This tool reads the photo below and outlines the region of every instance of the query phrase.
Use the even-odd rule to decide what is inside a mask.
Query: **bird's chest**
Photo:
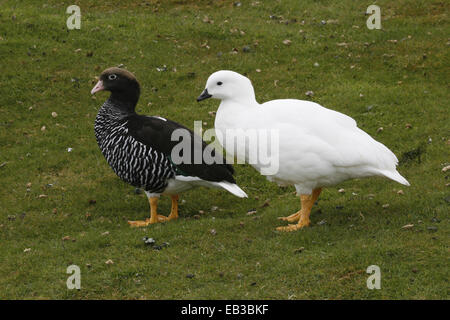
[[[127,121],[116,121],[112,119],[100,116],[97,117],[95,124],[95,133],[98,145],[102,153],[110,166],[117,175],[123,180],[135,186],[140,187],[151,188],[164,182],[164,177],[157,179],[158,166],[164,166],[163,157],[149,147],[141,143],[128,134]]]
[[[255,121],[251,121],[248,119],[257,120],[254,118],[249,118],[248,112],[231,105],[224,108],[220,107],[216,115],[215,124],[215,133],[217,139],[223,148],[227,150],[227,154],[231,156],[235,156],[239,159],[243,159],[248,160],[250,148],[258,142],[259,131]]]
[[[127,174],[143,164],[149,151],[146,146],[140,143],[128,134],[128,130],[126,127],[126,122],[121,123],[107,119],[97,118],[95,125],[95,132],[98,145],[106,159],[113,169],[121,178],[125,178]]]

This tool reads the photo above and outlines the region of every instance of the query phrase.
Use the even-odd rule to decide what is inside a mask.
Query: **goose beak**
[[[212,97],[212,95],[208,93],[207,89],[205,89],[197,99],[197,102],[200,102],[201,101]]]
[[[101,80],[100,79],[91,91],[91,94],[93,94],[99,91],[101,91],[105,89],[103,85],[103,81]]]

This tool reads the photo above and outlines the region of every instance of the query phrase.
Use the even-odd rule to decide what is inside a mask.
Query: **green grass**
[[[258,1],[242,1],[242,7],[233,6],[233,1],[6,1],[0,4],[0,202],[0,299],[339,299],[448,299],[449,174],[441,171],[449,162],[449,79],[448,20],[449,4],[443,1],[375,1],[381,8],[383,30],[367,30],[365,10],[374,1]],[[180,220],[133,230],[125,221],[141,219],[150,214],[146,197],[118,179],[102,157],[93,134],[93,120],[107,93],[91,97],[89,92],[102,69],[121,64],[137,75],[143,90],[137,110],[141,113],[165,116],[192,128],[194,119],[207,122],[204,128],[212,128],[214,119],[207,112],[216,110],[219,102],[210,100],[198,105],[195,99],[201,92],[210,73],[222,69],[231,69],[251,77],[259,102],[280,98],[309,99],[352,116],[364,130],[395,152],[399,158],[422,145],[421,159],[405,156],[399,171],[412,183],[408,188],[382,178],[349,181],[324,191],[313,210],[311,227],[294,233],[277,233],[274,228],[283,224],[275,218],[298,211],[299,201],[291,188],[278,188],[247,165],[235,165],[237,182],[249,195],[249,199],[238,199],[224,191],[197,188],[181,195]],[[65,8],[74,3],[81,7],[82,30],[67,31]],[[374,264],[381,267],[381,290],[367,290],[365,268]],[[66,268],[73,263],[81,267],[81,290],[66,289]],[[171,245],[160,251],[145,247],[141,239],[146,235]],[[171,203],[166,197],[160,203],[161,213],[167,214]],[[252,207],[258,210],[254,216],[245,215]],[[305,96],[307,90],[315,91],[312,99]],[[415,224],[410,230],[400,228],[407,224]],[[281,42],[286,39],[293,41],[289,47]],[[166,64],[166,72],[155,70]],[[243,46],[250,46],[250,52],[243,52]],[[260,207],[269,198],[270,206]],[[110,258],[115,264],[104,264]]]

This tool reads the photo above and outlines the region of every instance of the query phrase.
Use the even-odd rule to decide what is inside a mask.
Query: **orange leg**
[[[167,218],[167,220],[177,219],[178,217],[178,202],[179,196],[177,195],[173,195],[171,196],[172,202],[171,212],[170,214]]]
[[[129,224],[133,227],[142,227],[147,226],[150,224],[152,224],[165,221],[169,220],[167,216],[157,214],[157,207],[158,199],[160,198],[154,197],[150,198],[149,197],[150,209],[150,218],[143,221],[142,220],[138,221],[128,221]]]
[[[318,198],[322,190],[321,188],[316,188],[318,189],[314,189],[311,195],[300,195],[301,205],[301,210],[287,217],[280,217],[279,219],[291,222],[298,221],[298,224],[290,224],[287,226],[277,227],[276,229],[279,231],[284,231],[288,232],[297,230],[307,226],[311,223],[309,218],[311,210],[315,202]]]

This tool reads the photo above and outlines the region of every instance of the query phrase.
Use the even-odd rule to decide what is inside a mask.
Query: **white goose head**
[[[205,90],[202,93],[197,99],[198,102],[209,98],[213,98],[225,101],[234,101],[241,104],[255,103],[255,95],[253,87],[250,80],[246,77],[233,71],[223,70],[211,74],[207,81]]]

